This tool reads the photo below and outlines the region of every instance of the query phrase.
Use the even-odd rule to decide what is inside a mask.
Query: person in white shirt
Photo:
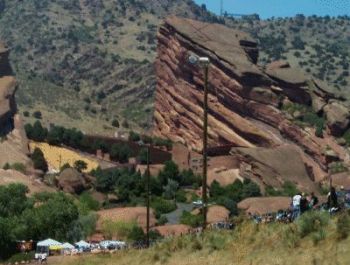
[[[302,198],[301,194],[299,194],[295,195],[292,199],[293,215],[293,219],[295,219],[299,217],[300,215],[300,206],[301,198]]]

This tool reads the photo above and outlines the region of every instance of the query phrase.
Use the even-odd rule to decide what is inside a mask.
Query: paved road
[[[183,211],[192,211],[194,207],[193,206],[192,204],[182,203],[177,203],[177,210],[174,211],[170,213],[165,215],[166,216],[168,220],[168,224],[179,224],[180,222],[180,218],[182,214]]]

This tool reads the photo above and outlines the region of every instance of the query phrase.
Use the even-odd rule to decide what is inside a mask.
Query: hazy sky
[[[260,15],[261,18],[266,18],[274,16],[277,17],[293,16],[297,14],[313,15],[314,14],[322,16],[327,15],[333,16],[342,15],[350,15],[350,0],[223,0],[224,4],[224,10],[229,13],[248,14],[256,13]],[[220,13],[220,0],[195,0],[196,3],[201,4],[205,3],[208,9],[216,13]]]

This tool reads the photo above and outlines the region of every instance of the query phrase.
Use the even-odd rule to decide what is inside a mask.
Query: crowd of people
[[[313,210],[327,211],[331,214],[335,213],[343,209],[350,209],[350,190],[346,190],[342,186],[339,191],[336,191],[335,187],[331,187],[329,192],[327,196],[327,200],[322,202],[320,200],[313,192],[309,195],[304,194],[306,193],[299,193],[295,195],[291,198],[291,204],[289,209],[280,210],[276,213],[268,213],[261,215],[254,214],[250,217],[257,223],[268,223],[277,221],[278,222],[289,223],[294,221],[304,213],[308,211]]]

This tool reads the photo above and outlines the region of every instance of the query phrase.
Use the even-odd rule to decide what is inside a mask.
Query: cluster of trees
[[[32,196],[27,196],[28,191],[27,187],[22,184],[11,184],[7,186],[0,186],[0,260],[6,259],[12,255],[16,249],[14,243],[19,240],[41,240],[49,237],[62,241],[76,241],[92,234],[94,231],[97,219],[95,215],[90,212],[89,204],[84,206],[86,210],[84,214],[78,210],[83,203],[75,202],[73,199],[62,193],[39,193]]]
[[[244,179],[244,181],[242,182],[238,180],[231,184],[223,187],[216,181],[213,182],[210,187],[210,200],[216,203],[225,207],[229,210],[231,215],[235,215],[238,214],[237,207],[237,203],[240,201],[250,197],[257,197],[261,196],[261,192],[259,186],[254,182],[248,179]]]
[[[186,198],[182,189],[180,188],[191,186],[197,188],[200,184],[201,178],[193,173],[191,170],[185,170],[181,172],[176,164],[172,161],[166,162],[163,170],[156,176],[150,176],[150,189],[152,196],[151,206],[155,211],[157,217],[160,218],[162,214],[170,212],[176,209],[176,201],[185,202]],[[102,170],[99,168],[90,172],[96,179],[96,189],[101,192],[108,193],[113,193],[117,196],[120,203],[127,205],[132,205],[143,204],[146,193],[146,176],[139,173],[133,170],[125,169]]]
[[[172,147],[172,142],[171,140],[158,137],[153,137],[146,135],[142,135],[133,131],[130,131],[129,136],[129,141],[136,142],[137,142],[141,141],[146,144],[151,144],[155,146],[164,147],[168,148],[166,149],[171,149]]]
[[[52,145],[65,145],[74,148],[92,153],[96,153],[96,150],[101,150],[106,153],[108,152],[113,160],[123,163],[128,162],[128,159],[133,155],[133,151],[128,143],[119,143],[111,145],[104,140],[100,139],[92,139],[83,134],[81,131],[74,128],[70,129],[60,126],[52,125],[49,131],[47,128],[43,127],[40,121],[37,121],[33,124],[25,124],[25,130],[28,138],[36,141],[43,142],[45,141]],[[166,146],[169,150],[172,146],[172,141],[156,137],[153,138],[145,135],[141,135],[132,131],[130,131],[129,141],[134,142],[138,142],[142,140],[145,144],[152,144],[155,146]],[[146,162],[145,154],[145,150],[141,150],[139,157],[142,161]]]
[[[210,192],[209,203],[215,204],[223,206],[229,210],[231,216],[237,215],[238,213],[237,203],[246,198],[253,197],[257,197],[261,196],[261,192],[259,186],[255,183],[248,179],[244,179],[244,181],[237,180],[233,183],[224,187],[220,185],[217,181],[212,182],[210,188]],[[201,225],[203,221],[202,215],[194,215],[189,212],[184,211],[180,218],[180,222],[193,227],[197,227]]]

